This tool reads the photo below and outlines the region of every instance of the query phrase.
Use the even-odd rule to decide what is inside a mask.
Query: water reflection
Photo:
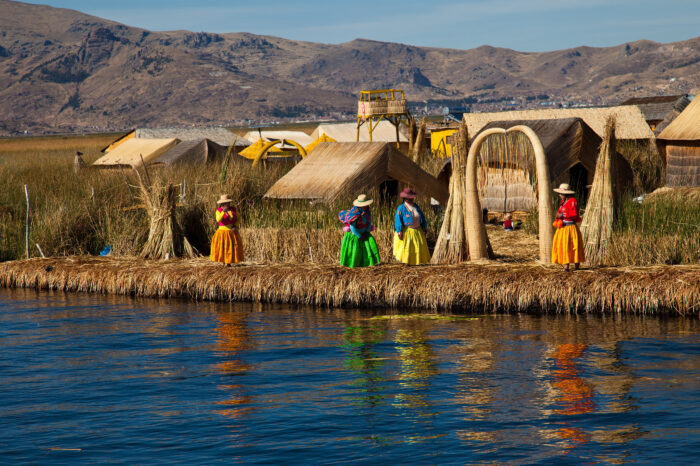
[[[248,406],[251,400],[244,385],[236,382],[237,376],[245,375],[251,366],[240,358],[241,352],[247,348],[249,337],[245,319],[245,314],[240,312],[216,312],[217,324],[216,328],[217,348],[221,354],[222,360],[216,364],[217,370],[222,374],[229,377],[230,383],[217,385],[219,389],[226,392],[226,398],[216,403],[224,408],[218,410],[220,414],[236,419],[241,417],[250,410]]]
[[[366,406],[374,406],[382,401],[384,392],[382,369],[385,364],[385,358],[381,358],[375,346],[384,341],[386,334],[386,325],[382,323],[374,323],[370,325],[363,325],[357,321],[353,324],[347,324],[343,333],[343,348],[346,353],[345,367],[355,373],[357,377],[353,384],[358,395],[356,399]]]
[[[253,463],[389,462],[422,464],[638,462],[675,463],[698,443],[697,383],[700,366],[698,319],[621,318],[578,316],[482,316],[473,321],[375,320],[372,311],[331,310],[282,306],[195,304],[179,301],[138,300],[0,290],[0,453],[14,463],[45,463],[50,448],[82,448],[80,462],[95,463],[118,460],[133,463],[146,456],[174,463],[215,463],[237,458]]]

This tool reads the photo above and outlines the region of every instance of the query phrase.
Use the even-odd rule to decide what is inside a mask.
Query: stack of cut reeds
[[[465,195],[466,191],[465,176],[466,162],[469,144],[466,125],[462,123],[455,135],[455,141],[453,146],[452,165],[452,172],[449,189],[450,193],[443,222],[434,250],[431,261],[434,264],[454,264],[464,261],[468,256],[468,250],[465,220]]]
[[[179,191],[172,183],[165,184],[158,179],[152,183],[146,171],[146,183],[135,169],[139,182],[141,195],[150,219],[150,225],[148,238],[141,252],[140,257],[152,259],[165,259],[177,257],[195,257],[196,253],[184,234],[182,228],[176,219],[176,210]]]
[[[606,250],[612,238],[616,199],[614,187],[615,174],[613,157],[615,153],[615,120],[612,115],[606,122],[604,135],[596,165],[595,174],[581,228],[585,246],[586,261],[591,264],[601,264],[605,256]]]

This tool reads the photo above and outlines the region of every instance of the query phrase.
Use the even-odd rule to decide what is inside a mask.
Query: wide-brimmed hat
[[[552,190],[560,194],[573,194],[576,192],[571,189],[569,184],[565,183],[561,183],[558,189],[556,188]]]
[[[364,194],[360,194],[357,198],[353,203],[353,205],[359,207],[368,206],[373,203],[373,199],[369,198]]]
[[[416,194],[410,187],[406,187],[399,195],[401,198],[410,199],[415,199],[417,195]]]
[[[217,202],[217,205],[226,203],[230,203],[234,201],[227,195],[225,193],[223,196],[222,194]]]

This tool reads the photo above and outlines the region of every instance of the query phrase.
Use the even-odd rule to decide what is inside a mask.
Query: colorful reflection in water
[[[700,409],[696,398],[700,369],[699,325],[697,319],[499,316],[482,316],[474,320],[377,319],[372,312],[242,304],[217,305],[0,290],[0,458],[7,462],[126,462],[206,463],[228,461],[272,463],[386,462],[425,463],[680,462],[700,443]]]

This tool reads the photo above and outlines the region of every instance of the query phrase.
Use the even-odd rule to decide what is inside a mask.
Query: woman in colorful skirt
[[[407,187],[399,195],[405,200],[397,209],[395,215],[394,224],[395,232],[393,244],[393,253],[395,258],[401,262],[410,265],[419,265],[430,261],[430,255],[426,239],[425,232],[427,229],[427,223],[424,214],[415,202],[416,194],[411,188]]]
[[[232,200],[226,195],[221,195],[217,203],[218,207],[215,214],[218,224],[218,228],[213,237],[211,246],[210,259],[215,262],[221,262],[229,266],[233,263],[238,263],[244,260],[243,255],[242,243],[240,235],[235,227],[237,219],[236,209],[231,204]]]
[[[554,225],[557,229],[554,236],[552,252],[552,263],[563,265],[565,270],[569,272],[569,264],[574,264],[574,268],[578,270],[581,262],[585,262],[585,252],[581,233],[577,225],[581,220],[579,214],[577,201],[573,196],[574,192],[568,184],[564,183],[554,190],[559,194],[560,202]]]
[[[349,210],[340,212],[339,217],[340,221],[346,225],[344,229],[346,232],[343,237],[341,246],[340,261],[341,265],[352,268],[369,266],[373,266],[379,264],[380,258],[376,242],[370,233],[372,229],[371,220],[371,214],[369,206],[374,201],[362,193],[353,203],[353,207]]]

